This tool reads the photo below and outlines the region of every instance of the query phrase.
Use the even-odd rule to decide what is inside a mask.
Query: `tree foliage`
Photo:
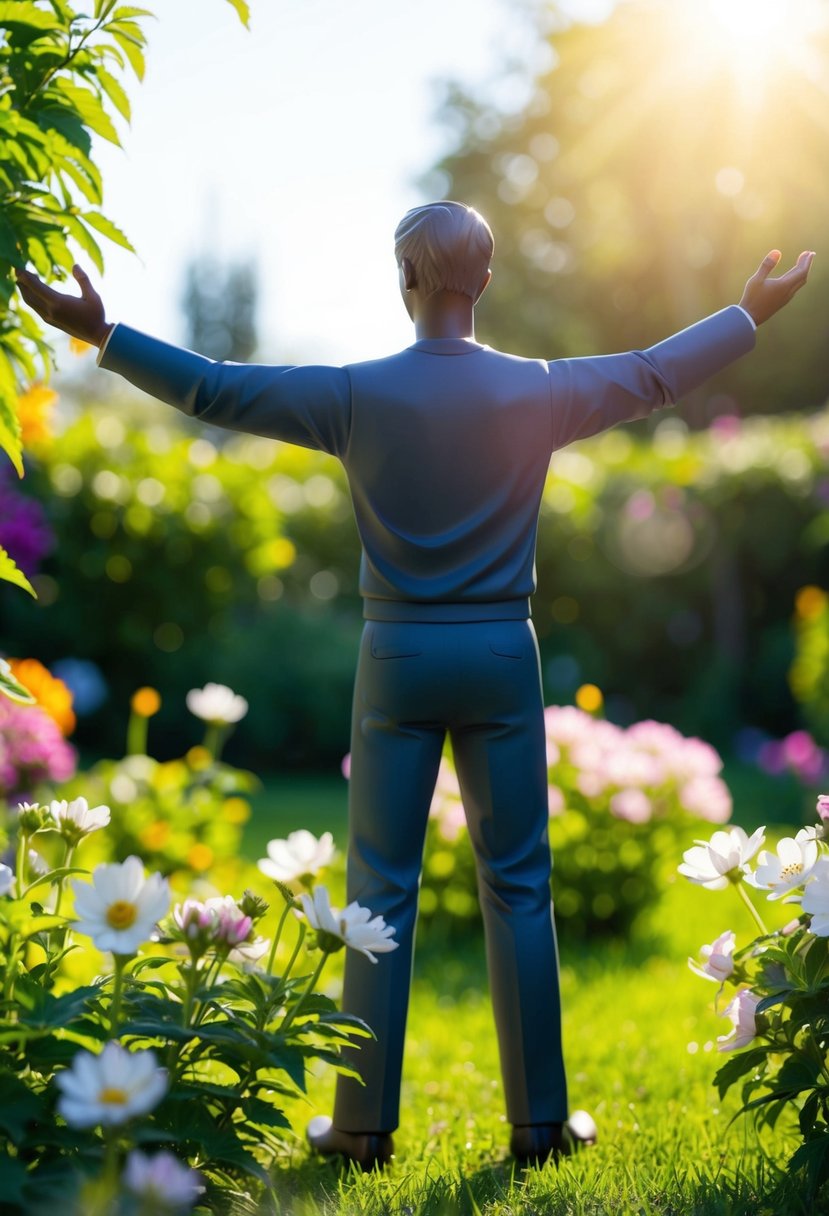
[[[63,278],[76,260],[76,250],[103,271],[101,237],[131,250],[127,237],[102,211],[105,189],[95,158],[95,137],[120,144],[118,124],[129,121],[131,109],[123,78],[143,79],[146,21],[154,15],[147,9],[110,0],[95,0],[90,14],[66,0],[0,0],[0,444],[21,477],[24,473],[21,433],[16,410],[19,392],[38,377],[49,377],[51,351],[35,318],[19,305],[15,292],[14,269],[30,264],[45,279]],[[5,552],[0,549],[0,578],[26,586]],[[250,15],[245,0],[228,0],[246,24]]]
[[[480,320],[487,341],[524,355],[551,358],[640,348],[738,299],[745,280],[770,248],[782,247],[788,265],[801,249],[820,248],[821,218],[827,207],[826,81],[829,68],[829,34],[791,29],[775,56],[759,65],[747,60],[747,47],[718,37],[710,7],[687,0],[658,5],[646,0],[621,0],[603,25],[555,22],[537,34],[546,44],[544,64],[528,91],[524,65],[516,73],[525,101],[512,111],[498,103],[503,87],[475,94],[449,83],[445,89],[441,115],[450,132],[451,150],[423,182],[431,194],[470,202],[490,220],[497,241],[493,284],[481,301]],[[699,423],[722,411],[724,387],[751,411],[820,404],[826,391],[822,330],[808,321],[825,308],[827,278],[818,265],[805,298],[763,331],[759,352],[718,380],[719,402],[702,393],[693,413]]]

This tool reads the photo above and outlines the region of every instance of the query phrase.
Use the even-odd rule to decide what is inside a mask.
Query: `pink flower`
[[[620,819],[639,824],[649,821],[652,815],[652,806],[650,798],[641,789],[633,788],[626,788],[613,795],[610,800],[610,810],[613,815]]]
[[[741,989],[725,1009],[723,1016],[729,1017],[732,1023],[732,1032],[726,1036],[718,1036],[719,1051],[735,1050],[747,1045],[756,1037],[757,1031],[755,1014],[760,998],[747,989]]]
[[[548,786],[548,810],[550,817],[554,817],[563,813],[566,808],[566,803],[565,798],[561,790],[555,784]]]
[[[64,739],[59,728],[52,718],[37,706],[19,705],[2,696],[0,700],[0,797],[12,801],[25,796],[40,783],[60,783],[73,777],[76,766],[76,753]]]
[[[825,821],[829,820],[829,795],[820,795],[817,800],[816,811],[821,820]]]
[[[697,975],[721,984],[731,977],[734,971],[733,956],[735,945],[735,936],[732,931],[728,930],[723,933],[710,945],[704,945],[699,952],[707,960],[701,966],[689,958],[689,966]]]
[[[698,776],[684,783],[679,790],[679,801],[685,811],[715,823],[724,823],[729,820],[732,812],[732,801],[730,793],[724,782],[718,776]]]

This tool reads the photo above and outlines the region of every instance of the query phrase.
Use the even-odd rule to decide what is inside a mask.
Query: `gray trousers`
[[[519,620],[445,624],[367,621],[362,639],[354,693],[349,800],[348,901],[356,900],[395,927],[399,948],[373,963],[353,950],[346,951],[343,1009],[364,1019],[377,1035],[348,1055],[365,1083],[338,1077],[333,1124],[346,1132],[387,1132],[398,1126],[401,1073],[424,837],[445,735],[450,734],[477,871],[491,989],[508,1119],[513,1124],[560,1122],[567,1118],[566,1083],[562,1056],[558,958],[551,902],[545,738],[537,643],[531,622]]]

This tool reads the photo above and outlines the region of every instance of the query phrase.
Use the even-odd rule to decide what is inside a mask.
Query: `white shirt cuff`
[[[754,319],[748,311],[740,305],[736,305],[744,314],[749,320],[752,326],[755,331],[757,328],[757,324]]]
[[[96,363],[100,366],[101,361],[106,351],[107,347],[117,325],[118,323],[111,325],[106,337],[100,347],[96,359]]]

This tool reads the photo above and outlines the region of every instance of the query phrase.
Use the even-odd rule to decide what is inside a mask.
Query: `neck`
[[[475,339],[474,324],[474,307],[472,299],[459,293],[439,291],[425,299],[416,299],[413,316],[416,340],[433,339]]]

